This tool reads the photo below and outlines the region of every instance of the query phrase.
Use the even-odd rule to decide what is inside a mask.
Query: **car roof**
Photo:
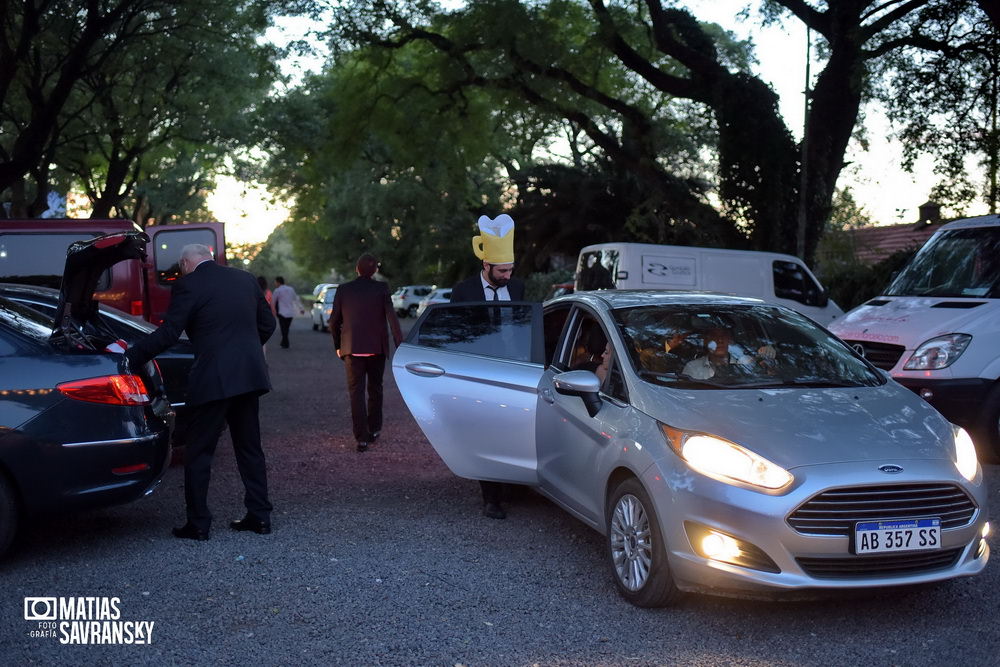
[[[701,291],[648,290],[598,290],[578,292],[558,297],[547,303],[581,302],[596,308],[605,307],[612,309],[630,308],[642,306],[663,305],[772,305],[761,299],[750,297],[744,297],[713,292]]]

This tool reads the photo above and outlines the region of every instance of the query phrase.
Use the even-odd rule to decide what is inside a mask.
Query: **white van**
[[[1000,270],[1000,215],[988,215],[946,223],[930,238],[881,295],[855,308],[831,326],[831,330],[875,365],[890,372],[895,380],[922,396],[951,421],[970,430],[982,456],[1000,457]]]
[[[633,243],[605,243],[584,247],[580,253],[577,268],[575,290],[616,288],[621,289],[660,289],[713,291],[743,296],[751,296],[793,308],[825,326],[844,312],[827,297],[827,292],[801,260],[791,255],[767,252]]]

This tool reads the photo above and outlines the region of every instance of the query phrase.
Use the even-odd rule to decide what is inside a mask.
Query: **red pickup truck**
[[[145,319],[156,325],[161,323],[169,302],[172,283],[180,276],[178,261],[181,248],[192,243],[201,243],[212,249],[218,263],[225,264],[224,223],[206,223],[152,226],[142,230],[131,221],[120,219],[36,219],[0,220],[0,282],[42,285],[59,289],[68,246],[74,242],[105,234],[126,231],[144,231],[151,238],[146,250],[146,260],[129,260],[121,262],[108,269],[98,282],[95,297],[101,302]]]

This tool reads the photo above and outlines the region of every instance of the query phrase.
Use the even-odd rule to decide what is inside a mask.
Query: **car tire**
[[[406,315],[411,318],[417,317],[416,316],[418,306],[415,304],[411,305],[410,305],[407,311]]]
[[[12,485],[2,471],[0,471],[0,557],[8,549],[16,533],[18,524],[18,504]]]
[[[1000,382],[998,382],[989,393],[983,405],[982,414],[982,421],[977,429],[978,433],[977,441],[981,441],[985,445],[978,448],[980,459],[985,462],[1000,463]]]
[[[312,324],[312,330],[314,331],[318,331],[320,327],[319,326],[319,325],[314,322]]]
[[[676,586],[667,562],[666,547],[655,510],[646,490],[636,478],[631,477],[622,481],[611,491],[606,508],[607,532],[606,540],[609,559],[615,581],[621,595],[632,604],[643,608],[668,606],[681,598],[683,594]]]

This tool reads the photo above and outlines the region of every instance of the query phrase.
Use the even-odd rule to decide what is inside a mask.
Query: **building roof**
[[[871,265],[883,260],[895,252],[902,250],[915,249],[921,247],[926,240],[941,227],[941,223],[931,224],[922,222],[870,227],[865,227],[847,231],[852,240],[856,257],[860,262]]]

